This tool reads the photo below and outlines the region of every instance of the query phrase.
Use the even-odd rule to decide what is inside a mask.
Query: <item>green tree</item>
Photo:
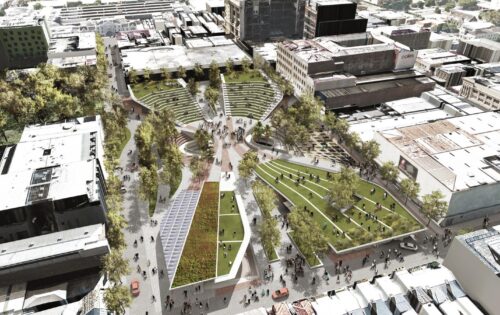
[[[201,153],[202,159],[206,160],[210,159],[213,155],[213,149],[212,138],[211,134],[207,131],[203,129],[197,129],[194,135],[194,139]]]
[[[117,211],[108,211],[107,216],[109,222],[107,231],[106,236],[111,247],[112,248],[121,250],[126,247],[125,239],[122,230],[127,227],[127,223],[124,217]]]
[[[5,141],[5,143],[8,143],[8,139],[6,135],[5,131],[8,121],[8,117],[4,110],[0,107],[0,132]]]
[[[361,139],[358,133],[356,132],[349,132],[351,133],[347,133],[344,137],[344,140],[347,147],[351,150],[351,154],[353,150],[357,150],[360,148],[361,140]]]
[[[434,11],[436,14],[441,14],[441,9],[438,7],[436,7]]]
[[[117,284],[121,284],[121,280],[123,276],[127,275],[130,271],[128,264],[128,260],[124,259],[122,251],[113,249],[107,255],[103,256],[102,261],[102,267],[103,271],[107,274],[108,278],[112,283]]]
[[[333,175],[333,180],[329,189],[328,196],[330,204],[334,204],[337,209],[342,209],[351,205],[354,203],[354,196],[359,186],[360,181],[359,176],[355,171],[349,168],[342,166],[340,172]]]
[[[184,67],[180,65],[177,70],[177,77],[180,78],[185,79],[186,77],[186,71]]]
[[[406,179],[401,180],[400,185],[401,185],[401,189],[406,198],[405,201],[405,205],[410,197],[413,199],[417,197],[420,190],[420,184],[415,181],[409,178],[404,178]]]
[[[189,168],[195,179],[198,180],[203,176],[204,172],[204,167],[199,157],[195,156],[193,156],[190,162]]]
[[[134,137],[136,145],[138,149],[139,154],[138,155],[140,164],[143,165],[148,166],[152,164],[154,159],[152,154],[151,149],[154,143],[154,140],[156,129],[152,123],[148,120],[144,120],[139,126],[136,130]]]
[[[273,132],[271,126],[268,124],[266,124],[263,131],[263,137],[266,139],[270,139],[272,135]]]
[[[480,18],[495,25],[496,26],[500,26],[500,11],[496,10],[490,10],[488,11],[484,11],[480,13]]]
[[[338,118],[333,112],[327,112],[325,116],[324,122],[326,126],[330,129],[331,133],[337,137],[339,139],[343,139],[348,134],[349,130],[349,124],[346,120],[342,118]]]
[[[218,101],[219,97],[219,89],[210,87],[206,89],[204,95],[210,107],[215,110],[215,107]]]
[[[424,8],[424,2],[422,1],[420,1],[416,3],[416,6],[421,9]]]
[[[230,58],[228,58],[225,63],[226,70],[226,74],[231,77],[233,75],[234,71],[234,63],[232,59]]]
[[[244,57],[241,62],[242,69],[243,73],[247,74],[250,70],[250,60],[248,58]]]
[[[396,182],[397,179],[399,175],[399,170],[395,164],[391,161],[386,161],[388,162],[384,162],[380,168],[380,171],[382,179],[386,181],[386,185],[390,182]]]
[[[115,314],[120,315],[125,314],[125,310],[131,305],[132,299],[128,287],[121,285],[113,285],[105,291],[104,296],[104,301],[108,310]]]
[[[448,206],[447,202],[443,200],[444,196],[441,191],[437,190],[429,194],[423,196],[423,202],[421,210],[424,215],[428,218],[428,226],[432,220],[437,220],[444,216],[447,212]]]
[[[300,250],[309,261],[313,260],[314,255],[320,254],[326,252],[328,249],[328,242],[322,230],[316,221],[313,220],[308,211],[304,211],[301,209],[297,208],[292,210],[288,217],[289,219],[290,225],[293,231],[292,233],[294,241],[296,242]]]
[[[177,145],[170,143],[165,149],[164,157],[162,160],[162,164],[163,166],[160,175],[160,179],[162,183],[169,185],[170,189],[170,197],[174,194],[178,187],[182,179],[183,156],[179,149]]]
[[[453,9],[455,7],[455,3],[453,1],[449,1],[451,2],[446,3],[445,7],[445,11],[448,12],[450,12],[452,8]]]
[[[425,0],[425,6],[427,7],[431,7],[436,5],[435,0]]]
[[[199,80],[203,78],[204,76],[204,71],[200,63],[195,63],[194,67],[194,71],[195,77]]]
[[[171,75],[168,69],[166,68],[162,68],[161,71],[161,78],[164,84],[166,84],[169,80],[170,82],[171,76]]]
[[[254,141],[257,141],[263,138],[264,132],[264,127],[261,121],[258,121],[256,125],[254,127],[252,131],[252,136],[253,134]]]
[[[268,258],[273,256],[273,252],[275,248],[280,246],[281,242],[281,233],[278,227],[278,222],[275,218],[271,217],[265,217],[260,226],[260,234],[264,250]]]
[[[247,151],[243,156],[242,160],[240,160],[238,167],[238,172],[240,177],[244,179],[248,179],[253,173],[259,162],[259,159],[256,151]]]
[[[219,66],[218,65],[215,61],[212,61],[210,65],[209,72],[209,83],[210,87],[217,89],[219,88],[221,83]]]
[[[35,3],[33,7],[35,11],[36,10],[39,10],[43,8],[43,5],[39,3]]]
[[[259,181],[255,181],[252,185],[252,191],[259,207],[264,217],[271,217],[271,211],[276,207],[276,203],[277,199],[274,190],[267,185]]]
[[[128,73],[129,82],[132,84],[136,84],[138,82],[138,78],[137,71],[135,69],[131,68]]]
[[[187,88],[191,95],[195,96],[199,91],[199,86],[198,82],[196,82],[194,78],[190,78],[188,81]]]
[[[374,140],[368,140],[370,141],[362,142],[360,151],[362,156],[365,161],[371,164],[374,163],[375,159],[379,156],[381,151],[379,143]]]
[[[158,170],[156,165],[154,163],[148,167],[140,167],[139,175],[139,186],[138,190],[140,198],[145,201],[149,201],[156,197],[158,185]]]
[[[146,67],[143,71],[143,77],[145,81],[149,81],[150,79],[151,73],[151,69],[147,68]]]
[[[478,8],[477,4],[477,0],[459,0],[458,3],[459,6],[462,7],[463,10],[475,10]]]

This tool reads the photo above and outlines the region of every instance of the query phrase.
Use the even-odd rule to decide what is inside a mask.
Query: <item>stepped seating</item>
[[[161,110],[165,108],[169,108],[172,109],[177,120],[185,124],[197,121],[202,120],[201,110],[198,105],[185,88],[179,87],[161,91],[153,92],[141,98],[140,101],[144,103],[151,108],[157,110]]]
[[[247,82],[245,83],[226,83],[225,88],[231,115],[234,116],[250,117],[256,119],[260,119],[273,103],[275,99],[275,93],[271,85],[266,82]]]

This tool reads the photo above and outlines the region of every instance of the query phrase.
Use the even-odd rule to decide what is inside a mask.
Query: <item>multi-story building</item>
[[[76,119],[58,124],[29,126],[25,128],[18,144],[0,147],[0,189],[2,196],[0,203],[0,241],[2,249],[0,256],[0,283],[26,281],[99,266],[101,257],[110,250],[105,236],[106,208],[104,198],[106,190],[105,179],[106,175],[103,165],[103,134],[100,116]]]
[[[495,76],[481,77],[477,76],[473,77],[467,77],[463,78],[462,87],[460,91],[460,96],[464,97],[474,103],[488,110],[500,110],[500,75],[493,75]]]
[[[426,28],[415,27],[411,26],[400,26],[398,27],[391,26],[387,27],[383,27],[376,29],[371,32],[375,33],[379,33],[395,41],[408,47],[413,50],[418,50],[427,48],[431,34],[430,30]]]
[[[500,62],[500,43],[484,38],[480,39],[470,39],[472,40],[461,39],[457,49],[457,53],[461,54],[475,60],[485,63]]]
[[[303,33],[305,0],[225,0],[225,23],[226,33],[230,34],[243,41],[260,42],[275,38],[277,39],[290,38],[301,38]]]
[[[436,69],[432,78],[439,84],[445,87],[457,86],[462,84],[462,79],[468,75],[472,75],[474,68],[458,65],[446,65]]]
[[[328,109],[337,109],[345,107],[361,107],[413,96],[419,96],[422,92],[432,89],[434,85],[432,81],[411,70],[415,62],[417,52],[407,49],[389,39],[390,43],[382,43],[367,33],[352,34],[326,37],[320,37],[314,40],[302,40],[288,41],[278,44],[277,59],[277,71],[291,82],[297,96],[307,93],[315,94],[324,100]]]
[[[471,59],[465,56],[444,50],[440,48],[435,48],[433,49],[424,49],[419,51],[416,60],[415,65],[415,69],[429,75],[433,75],[435,70],[440,67],[447,65],[452,65],[471,64]]]
[[[34,67],[40,63],[47,61],[47,55],[50,38],[50,34],[45,20],[36,16],[37,15],[30,15],[17,18],[11,16],[0,18],[0,69],[9,68],[9,69],[28,68]]]
[[[480,303],[484,310],[490,314],[497,314],[500,309],[500,300],[498,297],[498,288],[500,288],[500,225],[487,229],[483,229],[455,237],[449,249],[444,261],[444,265],[451,270],[463,287],[469,294],[470,298]]]
[[[304,37],[310,39],[321,36],[340,35],[345,34],[366,32],[367,19],[356,17],[357,4],[347,0],[309,0],[306,5],[305,9],[304,28]]]

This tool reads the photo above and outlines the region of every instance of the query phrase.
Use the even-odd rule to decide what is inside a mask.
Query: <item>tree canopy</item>
[[[333,181],[332,181],[328,195],[331,204],[332,204],[338,209],[342,209],[355,203],[354,196],[359,186],[360,182],[359,175],[353,170],[349,168],[342,166],[340,172],[333,175]]]
[[[243,156],[243,157],[238,166],[238,170],[239,176],[245,179],[248,179],[253,173],[259,162],[259,159],[256,151],[247,151]]]
[[[437,190],[423,196],[423,202],[421,210],[423,214],[427,217],[429,221],[428,220],[427,226],[431,220],[437,220],[444,216],[447,212],[448,206],[447,202],[444,200],[444,196],[441,191]]]

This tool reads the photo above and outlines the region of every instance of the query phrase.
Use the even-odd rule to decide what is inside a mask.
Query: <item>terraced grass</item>
[[[422,227],[402,206],[389,195],[384,200],[384,192],[383,188],[362,180],[357,193],[359,200],[347,211],[343,214],[329,205],[326,197],[329,187],[329,181],[327,177],[327,172],[319,169],[300,165],[281,160],[277,160],[258,165],[257,174],[283,195],[296,206],[301,209],[305,207],[311,212],[315,221],[319,223],[330,243],[338,250],[346,249],[355,246],[417,230]],[[306,180],[297,185],[296,180],[304,175]],[[377,201],[382,205],[382,209],[376,209]],[[395,210],[390,209],[391,203],[396,203]],[[371,195],[370,190],[375,187],[376,192]],[[376,220],[368,217],[370,214],[376,216]],[[278,176],[278,183],[275,182]],[[315,177],[319,175],[319,180]]]
[[[200,108],[196,102],[186,89],[179,86],[175,87],[171,87],[162,89],[153,89],[147,94],[139,93],[144,96],[138,98],[139,100],[152,109],[157,110],[161,110],[165,108],[169,108],[172,109],[177,120],[187,124],[196,121],[202,120],[202,117]]]
[[[241,243],[244,237],[244,230],[237,204],[234,197],[235,195],[233,191],[225,191],[220,193],[219,225],[219,240],[217,262],[217,276],[225,275],[229,273],[232,265],[241,245]]]
[[[149,94],[155,92],[164,91],[180,87],[176,80],[171,80],[167,85],[163,82],[159,81],[154,81],[150,80],[150,81],[138,83],[131,85],[132,90],[136,98],[140,99]]]
[[[237,71],[232,74],[234,75],[226,75],[225,74],[224,79],[226,83],[236,83],[257,82],[266,82],[266,79],[261,75],[259,71],[255,70],[252,70],[245,73],[242,71]]]
[[[232,116],[250,117],[256,119],[260,119],[274,101],[274,91],[268,82],[255,82],[242,83],[226,83],[226,87],[229,104]]]
[[[203,187],[190,229],[182,253],[173,282],[172,287],[177,287],[214,278],[216,274],[217,246],[219,196],[219,182],[206,182]]]

